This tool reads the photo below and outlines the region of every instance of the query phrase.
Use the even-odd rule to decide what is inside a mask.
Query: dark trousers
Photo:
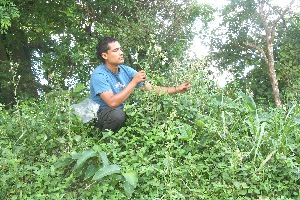
[[[125,124],[126,116],[125,112],[122,109],[118,108],[108,108],[110,107],[107,108],[102,110],[99,109],[98,113],[97,111],[97,119],[95,123],[95,126],[101,130],[103,132],[110,130],[114,132],[117,132]]]

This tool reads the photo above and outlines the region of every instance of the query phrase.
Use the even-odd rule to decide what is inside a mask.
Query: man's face
[[[108,64],[117,65],[124,63],[123,52],[122,52],[120,44],[116,41],[108,44],[109,48],[108,52],[102,53],[102,57],[104,58],[106,63]]]

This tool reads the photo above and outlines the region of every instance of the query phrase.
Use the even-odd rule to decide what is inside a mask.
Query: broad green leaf
[[[79,157],[75,166],[74,165],[74,169],[78,168],[80,166],[88,159],[96,155],[96,152],[92,150],[87,150],[89,151],[83,151]]]
[[[137,185],[138,181],[138,177],[137,173],[131,170],[132,171],[129,171],[125,173],[122,174],[124,177],[126,181],[127,182],[135,188]]]
[[[98,180],[104,177],[115,173],[119,173],[121,169],[119,165],[114,164],[112,165],[105,166],[97,171],[93,177],[93,180]]]
[[[105,139],[112,136],[113,134],[114,133],[110,131],[108,132],[104,132],[102,133],[103,135],[102,139]]]
[[[64,167],[70,164],[74,161],[72,158],[66,158],[64,159],[59,159],[54,165],[55,169],[56,168]]]
[[[244,100],[245,100],[251,109],[254,110],[256,109],[256,105],[252,97],[248,95],[243,95]]]
[[[135,187],[134,187],[130,184],[128,183],[130,182],[125,181],[124,184],[124,189],[127,196],[129,199],[131,197],[134,191]]]
[[[99,155],[100,159],[102,160],[103,164],[104,167],[109,165],[109,161],[105,152],[100,152]]]
[[[82,153],[72,152],[71,151],[71,155],[72,159],[76,160],[80,158],[81,154]]]
[[[91,177],[95,174],[98,169],[94,164],[90,164],[92,165],[89,165],[85,173],[85,175],[84,180],[85,180]]]

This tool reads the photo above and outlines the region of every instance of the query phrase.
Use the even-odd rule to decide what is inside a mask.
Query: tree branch
[[[263,58],[267,65],[269,62],[269,61],[264,50],[261,48],[260,48],[256,45],[252,43],[248,42],[244,42],[245,45],[249,47],[253,48],[260,52],[262,54]]]
[[[270,36],[270,29],[269,29],[266,17],[264,15],[264,8],[265,0],[262,0],[259,6],[259,13],[258,13],[262,22],[263,23],[267,38],[268,40]]]
[[[273,41],[275,37],[275,30],[280,19],[282,19],[286,13],[290,10],[292,5],[295,1],[296,0],[292,0],[285,8],[274,22],[272,28],[271,32],[271,36],[270,41]]]

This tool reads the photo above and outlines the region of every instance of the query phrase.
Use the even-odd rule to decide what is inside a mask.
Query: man
[[[90,84],[90,99],[91,99],[100,105],[97,115],[96,127],[103,131],[112,130],[110,131],[116,132],[124,125],[126,117],[123,107],[125,102],[136,87],[147,91],[154,89],[150,83],[145,83],[147,77],[144,69],[138,72],[129,66],[123,65],[124,61],[123,53],[119,43],[114,37],[105,37],[98,42],[97,49],[97,55],[103,63],[97,67],[95,69],[91,75]],[[154,87],[156,93],[163,92],[173,94],[186,92],[190,86],[190,82],[187,82],[175,87]]]

